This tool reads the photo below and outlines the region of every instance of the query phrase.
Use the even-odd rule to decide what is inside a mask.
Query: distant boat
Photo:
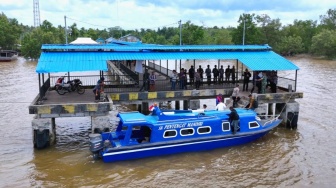
[[[16,60],[18,56],[18,53],[16,51],[12,50],[0,50],[0,62],[8,62],[14,60]]]
[[[156,106],[152,114],[147,116],[137,112],[120,112],[118,116],[120,120],[116,131],[90,135],[90,149],[95,159],[102,158],[104,162],[110,162],[156,156],[187,152],[191,152],[207,150],[224,147],[234,146],[251,142],[263,136],[280,124],[281,120],[276,117],[269,119],[260,119],[254,111],[243,109],[236,109],[240,117],[239,129],[236,134],[232,133],[231,123],[229,117],[230,110],[223,111],[207,110],[196,111],[186,110],[160,111]]]

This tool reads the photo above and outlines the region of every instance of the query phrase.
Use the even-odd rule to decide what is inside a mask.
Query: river
[[[106,164],[101,161],[94,161],[90,154],[88,146],[88,136],[90,125],[90,118],[56,118],[57,132],[57,144],[43,150],[37,150],[33,148],[31,122],[34,116],[29,114],[28,107],[38,93],[38,78],[35,71],[36,62],[25,61],[22,57],[13,62],[0,62],[0,71],[1,96],[0,103],[1,130],[0,145],[0,187],[335,187],[336,173],[336,147],[335,124],[333,120],[336,103],[336,87],[332,85],[336,82],[336,61],[321,60],[303,56],[289,59],[301,68],[298,72],[298,84],[297,91],[304,92],[304,98],[297,100],[300,105],[300,112],[297,130],[290,130],[283,127],[279,127],[261,139],[249,144],[230,148],[224,148],[205,152],[189,153]]]

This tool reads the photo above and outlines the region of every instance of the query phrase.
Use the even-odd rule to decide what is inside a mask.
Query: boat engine
[[[99,155],[99,150],[100,152],[103,148],[104,147],[102,137],[100,134],[91,134],[89,135],[90,139],[90,150],[94,155],[95,158],[95,155]]]

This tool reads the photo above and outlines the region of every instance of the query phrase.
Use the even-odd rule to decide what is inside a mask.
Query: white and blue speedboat
[[[117,115],[120,119],[119,123],[116,130],[112,132],[106,132],[92,136],[90,139],[90,149],[93,154],[94,158],[102,158],[104,162],[111,162],[172,154],[184,152],[192,152],[232,146],[248,143],[261,137],[280,124],[281,120],[276,117],[271,119],[260,119],[253,110],[239,109],[238,107],[236,110],[240,118],[239,128],[236,134],[232,134],[232,129],[229,118],[230,110],[225,111],[207,110],[198,110],[194,111],[190,110],[183,110],[161,111],[157,106],[151,115],[145,115],[138,112],[122,112]]]

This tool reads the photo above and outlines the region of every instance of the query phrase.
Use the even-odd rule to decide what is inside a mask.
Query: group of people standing
[[[206,66],[208,67],[204,70],[200,64],[198,69],[195,69],[193,65],[189,68],[189,70],[182,68],[179,73],[175,70],[173,70],[171,77],[170,75],[171,85],[171,90],[176,90],[176,86],[178,82],[179,88],[180,89],[187,89],[187,80],[188,80],[187,76],[189,75],[189,83],[192,87],[194,84],[196,89],[200,89],[198,88],[205,83],[202,82],[206,81],[206,85],[217,84],[230,83],[235,83],[236,81],[236,76],[235,65],[230,68],[230,64],[224,71],[223,65],[218,69],[216,64],[212,70],[209,65]],[[206,77],[205,81],[204,78],[204,73]]]
[[[278,79],[277,72],[275,71],[261,71],[259,72],[254,72],[253,85],[253,87],[251,91],[252,94],[254,90],[254,86],[256,86],[258,90],[257,89],[257,93],[262,94],[266,93],[266,90],[268,86],[269,86],[272,93],[276,93],[277,91],[277,85]]]

